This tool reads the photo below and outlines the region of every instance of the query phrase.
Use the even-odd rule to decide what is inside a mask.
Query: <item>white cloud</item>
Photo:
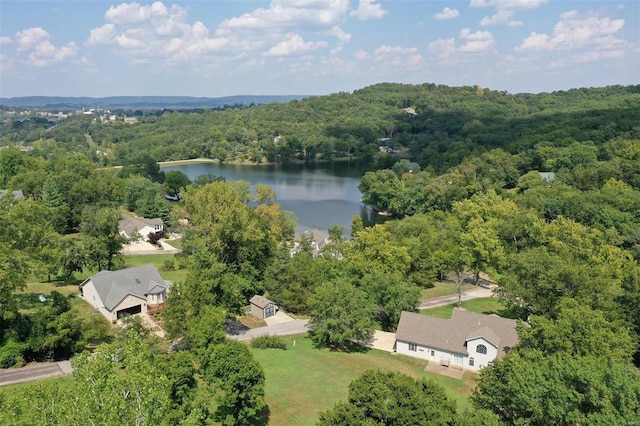
[[[438,20],[447,20],[457,18],[459,15],[459,11],[456,9],[452,9],[448,7],[445,7],[442,12],[441,12],[434,14],[434,18]]]
[[[373,62],[383,63],[395,67],[399,67],[403,70],[414,70],[420,67],[423,61],[422,57],[419,53],[417,48],[407,48],[399,46],[392,46],[382,45],[373,52]]]
[[[47,66],[53,63],[57,63],[77,55],[78,51],[77,45],[72,41],[65,46],[58,48],[48,41],[43,41],[37,45],[29,55],[28,59],[28,63],[34,66],[41,67]]]
[[[14,41],[10,38],[12,37],[4,36],[2,37],[0,37],[0,45],[8,44],[12,44],[13,42]]]
[[[466,28],[460,31],[459,38],[465,42],[462,46],[457,49],[459,52],[468,53],[483,53],[492,49],[496,43],[492,35],[489,31],[477,31],[473,34],[470,29]]]
[[[17,32],[15,36],[18,45],[17,50],[21,52],[29,51],[26,61],[26,63],[33,66],[42,67],[61,62],[66,59],[78,55],[78,48],[75,42],[71,42],[64,46],[57,47],[49,41],[50,35],[47,31],[39,27],[33,27]]]
[[[130,3],[122,3],[116,7],[112,6],[109,8],[105,14],[106,19],[116,24],[134,24],[147,21],[152,16],[158,16],[167,15],[167,8],[160,2],[156,2],[151,5],[147,5],[143,6],[135,2]]]
[[[361,20],[374,20],[381,19],[389,11],[384,10],[380,4],[375,3],[376,0],[360,0],[359,4],[357,9],[351,12],[351,16],[355,16]]]
[[[480,26],[499,25],[504,25],[512,27],[523,25],[522,21],[517,21],[512,19],[515,13],[514,11],[510,10],[498,10],[493,16],[489,17],[484,17],[480,22]]]
[[[100,27],[95,28],[90,31],[90,35],[85,44],[89,46],[93,46],[97,45],[106,44],[110,42],[117,33],[115,25],[111,23],[108,23]]]
[[[473,8],[477,8],[494,7],[498,10],[514,10],[531,9],[535,9],[547,3],[550,0],[470,0],[469,7]]]
[[[352,38],[351,34],[349,34],[343,31],[340,27],[336,25],[324,33],[327,35],[333,36],[339,39],[340,41],[347,42]]]
[[[532,32],[515,50],[520,52],[542,50],[550,51],[557,50],[570,50],[588,48],[608,49],[617,47],[625,42],[613,36],[623,28],[625,23],[624,19],[617,19],[613,20],[607,17],[600,18],[592,14],[582,15],[575,11],[571,11],[561,15],[561,20],[555,25],[552,35]]]
[[[349,7],[349,0],[306,0],[295,2],[284,0],[272,0],[268,8],[260,8],[240,16],[224,20],[219,26],[218,31],[248,30],[263,29],[276,29],[297,27],[328,28],[338,24],[347,12]]]
[[[207,57],[214,55],[220,60],[238,56],[245,62],[250,54],[268,57],[280,57],[329,46],[327,41],[319,40],[311,42],[302,40],[301,31],[313,31],[320,37],[334,37],[335,49],[352,37],[339,26],[349,11],[349,0],[271,0],[268,7],[257,8],[248,13],[223,20],[217,28],[211,30],[199,20],[192,25],[188,22],[188,10],[178,5],[167,7],[159,1],[147,6],[137,3],[125,3],[109,8],[105,14],[108,24],[92,29],[85,43],[88,46],[109,45],[130,58],[131,63],[151,63],[159,57],[167,63],[196,60],[203,64]]]
[[[455,38],[449,38],[447,39],[439,39],[429,43],[428,47],[428,51],[436,56],[436,58],[440,61],[450,58],[455,55],[456,51],[456,47]]]
[[[1,74],[5,73],[13,68],[14,63],[13,59],[9,56],[5,54],[0,54],[0,74]]]
[[[355,59],[359,61],[364,61],[370,59],[371,55],[365,51],[361,49],[354,54]]]
[[[18,45],[17,49],[20,51],[28,50],[36,45],[40,42],[49,38],[50,37],[49,33],[45,30],[39,27],[35,27],[33,28],[29,28],[22,31],[17,32],[15,36]]]
[[[319,42],[305,42],[299,34],[291,33],[292,34],[287,34],[286,39],[280,42],[267,51],[262,54],[266,57],[275,56],[288,56],[295,55],[318,49],[327,46],[327,43],[323,41]]]

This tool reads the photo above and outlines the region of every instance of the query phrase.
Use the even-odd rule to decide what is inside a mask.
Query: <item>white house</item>
[[[142,217],[123,216],[119,223],[119,232],[126,238],[132,238],[137,233],[145,240],[149,240],[148,235],[151,233],[162,235],[164,231],[163,220],[160,218],[147,219]]]
[[[150,310],[154,310],[165,301],[172,282],[163,280],[152,263],[116,271],[102,271],[88,278],[80,284],[81,296],[111,322],[125,315],[131,315],[141,313],[146,313]]]
[[[516,321],[499,317],[495,315],[484,315],[455,308],[450,319],[439,318],[408,312],[402,312],[396,334],[396,353],[419,358],[449,366],[477,371],[491,364],[496,359],[501,359],[518,341],[516,330]]]

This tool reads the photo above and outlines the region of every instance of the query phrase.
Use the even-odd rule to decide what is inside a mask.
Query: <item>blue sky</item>
[[[320,95],[353,90],[381,82],[475,85],[513,93],[549,91],[616,84],[640,84],[640,1],[471,0],[459,1],[393,0],[282,0],[258,1],[230,0],[141,2],[0,0],[0,97],[41,95],[58,96],[175,95],[215,97],[244,94],[281,94]]]

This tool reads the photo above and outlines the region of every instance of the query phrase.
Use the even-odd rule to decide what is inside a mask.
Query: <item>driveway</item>
[[[294,320],[269,326],[239,331],[239,334],[228,335],[229,338],[241,341],[248,341],[255,337],[263,335],[289,335],[305,333],[309,331],[308,320],[304,319],[305,320]]]
[[[20,368],[0,369],[0,386],[26,382],[33,381],[50,377],[61,375],[71,374],[73,370],[69,361],[58,361],[60,362],[42,363],[34,364]]]
[[[427,299],[422,300],[418,310],[426,309],[458,303],[458,295],[456,294]],[[483,298],[492,297],[493,295],[492,287],[489,288],[480,286],[476,286],[476,287],[466,290],[462,293],[461,300],[464,301],[479,298]]]
[[[121,253],[127,255],[137,255],[160,254],[176,254],[181,252],[181,250],[177,249],[169,244],[166,240],[160,240],[159,243],[162,247],[162,249],[158,249],[157,247],[146,241],[139,241],[134,243],[128,244],[123,246]]]

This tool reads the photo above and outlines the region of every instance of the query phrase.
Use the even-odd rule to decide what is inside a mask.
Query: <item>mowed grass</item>
[[[37,381],[1,386],[0,389],[0,397],[23,397],[26,391],[38,388],[44,386],[51,386],[55,385],[64,388],[72,388],[75,382],[72,375],[64,375],[62,376],[58,376],[42,379]]]
[[[337,402],[347,400],[348,384],[368,369],[400,372],[416,378],[425,376],[444,386],[449,396],[456,401],[459,411],[469,407],[468,397],[476,386],[477,375],[467,372],[461,380],[425,372],[426,361],[376,350],[368,350],[364,352],[347,353],[315,348],[307,335],[282,337],[287,343],[287,350],[268,349],[264,350],[252,349],[254,356],[263,366],[266,378],[266,398],[270,411],[270,424],[313,425],[317,423],[320,412],[330,408]]]
[[[175,254],[150,254],[148,255],[133,255],[125,257],[125,263],[127,267],[138,266],[149,263],[153,263],[156,268],[164,279],[175,282],[182,281],[186,278],[187,273],[187,269],[177,269],[177,262],[175,262]],[[167,261],[174,261],[174,270],[165,270],[164,266]]]
[[[492,297],[480,298],[464,301],[461,303],[461,307],[468,311],[490,315],[491,314],[495,314],[502,317],[516,319],[517,315],[510,311],[497,299]],[[451,304],[443,306],[428,309],[420,310],[421,314],[443,318],[451,318],[452,311],[456,306],[456,304]]]
[[[427,299],[444,296],[456,294],[457,292],[457,284],[452,282],[437,281],[432,288],[421,289],[421,299]],[[473,288],[475,285],[469,283],[465,283],[462,288],[463,291]]]

